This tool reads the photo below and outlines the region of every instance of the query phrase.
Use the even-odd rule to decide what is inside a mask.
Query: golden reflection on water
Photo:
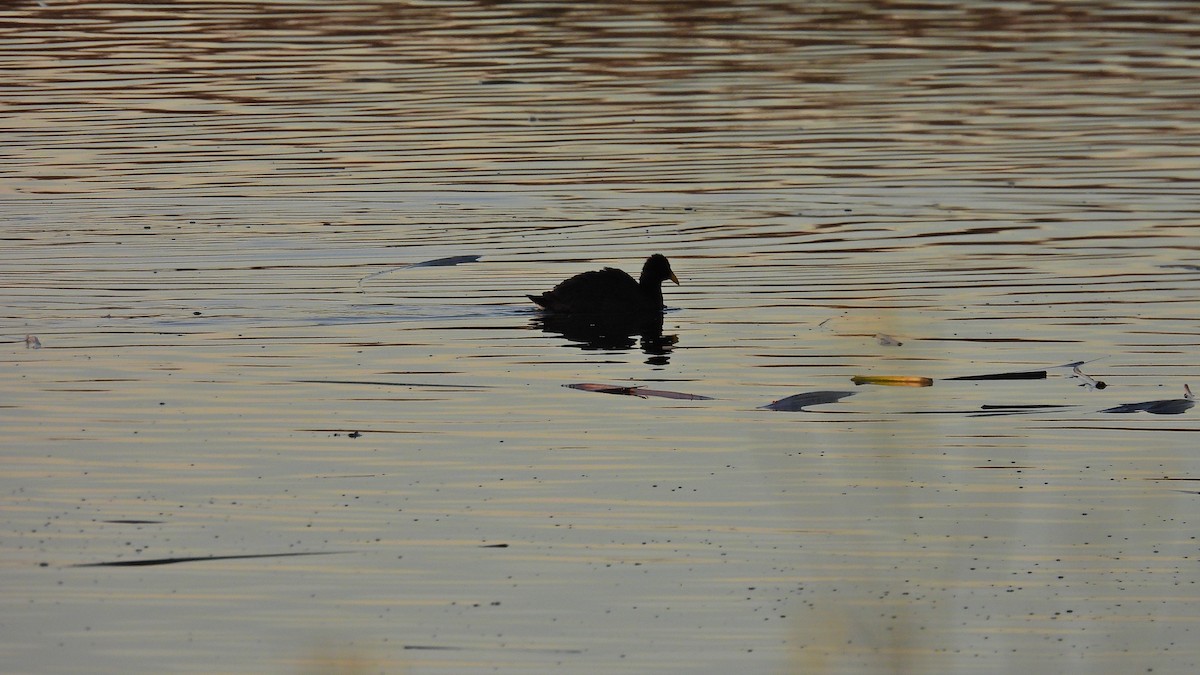
[[[7,87],[17,139],[32,152],[7,188],[15,194],[78,194],[138,187],[212,194],[346,192],[371,193],[407,185],[566,186],[570,189],[685,190],[775,189],[863,181],[1013,182],[1102,186],[1114,176],[1141,185],[1160,183],[1195,164],[1194,146],[1178,142],[1195,120],[1186,95],[1196,10],[1174,6],[1169,23],[1110,2],[1067,13],[1058,5],[985,9],[953,3],[912,6],[884,3],[767,3],[731,8],[711,4],[553,5],[428,6],[390,3],[332,6],[246,5],[231,13],[219,6],[119,5],[66,2],[12,9],[5,27],[8,67],[19,79]],[[1136,174],[1118,165],[1138,160]]]
[[[5,664],[16,672],[270,671],[553,672],[948,672],[1194,670],[1200,657],[1194,645],[1194,410],[1175,416],[1100,414],[1117,403],[1178,397],[1193,375],[1200,269],[1194,232],[1200,114],[1191,101],[1200,15],[1188,5],[939,2],[557,3],[95,3],[46,0],[0,10],[0,59],[9,156],[0,163],[5,399],[0,410],[6,589]],[[668,290],[664,334],[678,336],[669,353],[600,349],[540,327],[523,295],[602,264],[628,268],[655,250],[669,255],[683,285]],[[635,385],[714,397],[685,402],[563,389],[575,381]],[[225,559],[136,568],[70,567],[109,560],[327,552],[314,558]],[[854,390],[855,396],[802,413],[759,409],[795,392]],[[964,383],[941,378],[1048,367],[1044,382]],[[930,388],[853,387],[851,376],[934,377]],[[1113,386],[1088,392],[1056,365],[1098,357],[1087,369]],[[982,404],[1067,407],[981,417]],[[479,255],[457,266],[412,267],[413,262]]]

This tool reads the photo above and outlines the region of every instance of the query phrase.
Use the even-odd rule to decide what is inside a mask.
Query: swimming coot
[[[680,284],[666,257],[655,253],[646,260],[638,282],[622,270],[610,268],[578,274],[562,282],[546,293],[526,296],[541,307],[552,312],[566,314],[593,314],[617,316],[660,314],[664,308],[661,283],[667,279]]]

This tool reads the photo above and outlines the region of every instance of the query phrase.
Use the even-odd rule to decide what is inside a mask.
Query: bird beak
[[[681,285],[678,279],[675,274],[671,271],[669,279],[672,281],[677,285]]]

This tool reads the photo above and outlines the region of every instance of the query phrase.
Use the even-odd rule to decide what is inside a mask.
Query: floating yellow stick
[[[914,376],[855,376],[850,379],[855,385],[872,384],[894,386],[927,387],[933,385],[933,380],[930,378]]]

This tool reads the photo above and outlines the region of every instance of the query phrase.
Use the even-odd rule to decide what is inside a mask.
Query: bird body
[[[661,284],[666,279],[679,283],[666,258],[658,253],[647,259],[639,279],[635,281],[630,275],[621,270],[609,267],[576,275],[560,283],[547,293],[526,296],[538,305],[551,312],[563,314],[585,314],[624,317],[660,315],[664,308]]]

